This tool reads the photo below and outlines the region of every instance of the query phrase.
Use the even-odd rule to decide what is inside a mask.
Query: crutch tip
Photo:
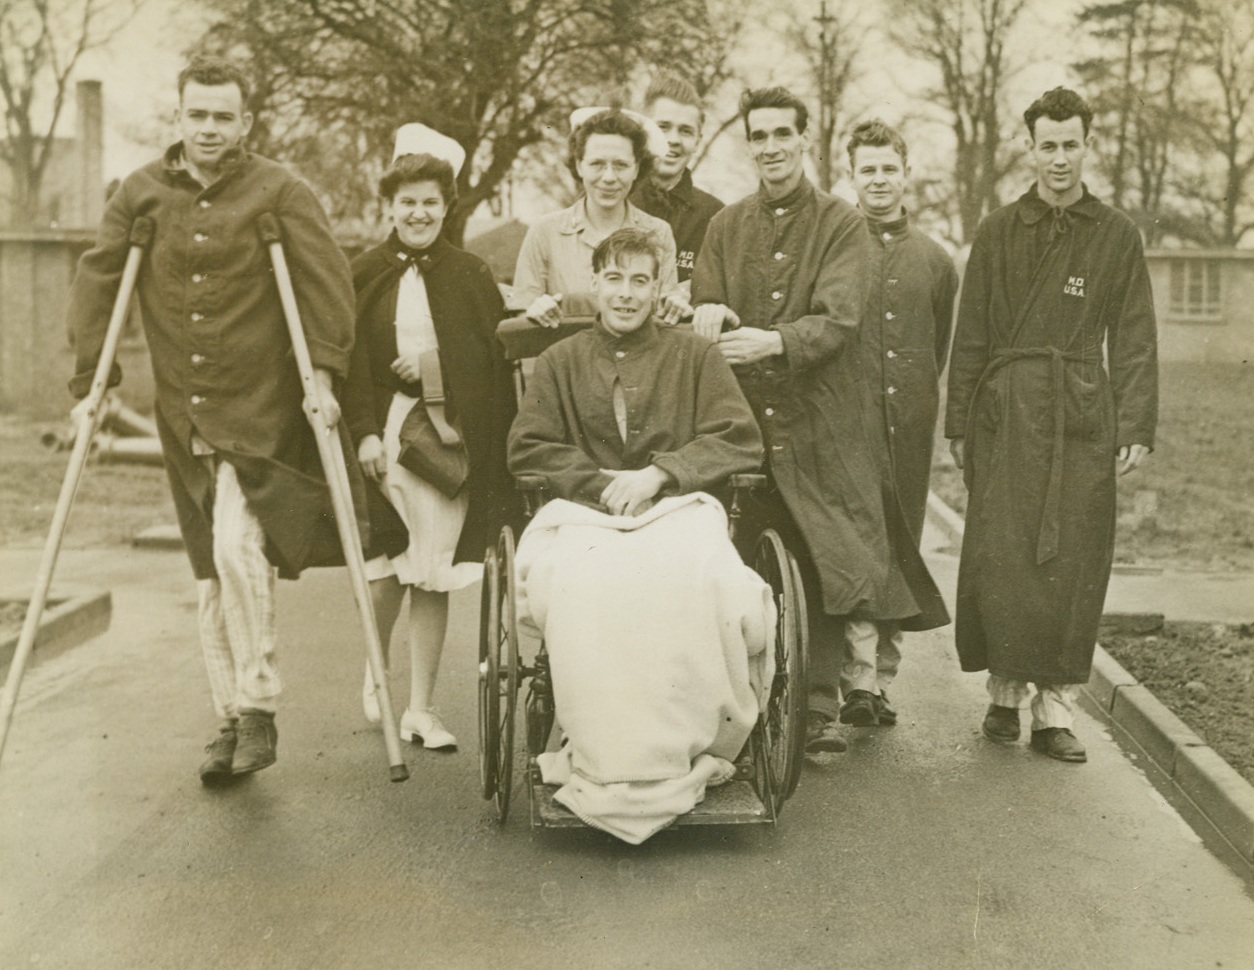
[[[393,782],[403,782],[409,779],[410,775],[407,765],[403,764],[392,765],[390,769],[390,780]]]

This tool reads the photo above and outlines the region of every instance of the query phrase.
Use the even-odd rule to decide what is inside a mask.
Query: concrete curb
[[[1091,677],[1081,696],[1098,715],[1111,722],[1151,760],[1166,782],[1173,786],[1241,859],[1247,866],[1254,865],[1254,787],[1104,650],[1099,644],[1095,652]],[[927,509],[930,521],[954,544],[961,544],[964,528],[963,519],[934,493],[929,493]]]
[[[51,590],[36,636],[31,663],[58,655],[91,639],[108,630],[111,620],[112,604],[110,591],[69,585]],[[0,640],[0,667],[8,667],[11,663],[21,631]],[[30,595],[29,590],[6,589],[0,592],[0,601],[27,603]]]

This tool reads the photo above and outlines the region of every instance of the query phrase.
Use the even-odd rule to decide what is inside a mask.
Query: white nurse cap
[[[467,156],[464,148],[456,141],[421,123],[407,123],[397,130],[392,162],[404,154],[427,154],[448,162],[451,166],[455,177],[459,174]]]

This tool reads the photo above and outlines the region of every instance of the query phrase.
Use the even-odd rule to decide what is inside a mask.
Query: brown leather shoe
[[[865,690],[855,689],[850,691],[840,709],[839,716],[840,723],[861,727],[877,726],[879,722],[876,710],[875,695]]]
[[[198,769],[198,774],[203,785],[207,787],[216,787],[225,784],[232,776],[232,768],[233,758],[237,743],[237,726],[233,723],[222,728],[218,736],[205,749],[208,756]]]
[[[1031,731],[1030,748],[1057,760],[1074,763],[1082,763],[1087,761],[1087,755],[1084,747],[1069,729],[1057,727]]]
[[[240,710],[239,725],[237,731],[237,741],[232,762],[232,775],[240,775],[257,771],[276,763],[277,730],[275,726],[273,713],[249,709]]]
[[[982,726],[982,733],[988,739],[999,742],[1015,742],[1020,736],[1019,709],[990,704]]]
[[[836,720],[814,711],[810,711],[807,720],[807,737],[805,748],[806,753],[842,753],[847,751],[848,745],[844,738],[839,735]]]

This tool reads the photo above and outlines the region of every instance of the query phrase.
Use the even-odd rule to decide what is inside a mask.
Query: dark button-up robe
[[[221,178],[205,188],[182,168],[182,143],[172,146],[164,157],[127,176],[108,204],[95,245],[81,258],[70,296],[68,318],[78,360],[70,391],[81,397],[88,392],[128,250],[128,235],[137,216],[151,217],[156,228],[138,277],[137,289],[156,385],[156,417],[180,526],[196,577],[215,576],[212,554],[212,476],[191,449],[195,433],[235,467],[244,494],[266,533],[268,555],[284,576],[295,576],[303,567],[336,560],[341,554],[316,446],[301,405],[304,396],[267,251],[257,231],[257,217],[267,212],[277,216],[313,365],[341,378],[346,374],[353,335],[353,296],[348,261],[332,237],[325,213],[306,184],[277,163],[238,150],[225,160]]]
[[[1134,443],[1152,447],[1157,417],[1156,316],[1140,236],[1130,219],[1084,192],[1081,200],[1063,210],[1050,209],[1032,187],[1021,199],[989,215],[978,231],[966,269],[950,369],[945,435],[965,438],[965,478],[970,495],[959,579],[956,637],[963,670],[988,670],[1004,677],[1040,683],[1081,683],[1087,681],[1112,561],[1115,520],[1115,465],[1117,448]]]
[[[660,327],[648,320],[638,331],[617,337],[598,324],[550,347],[537,358],[510,435],[509,466],[514,475],[536,474],[545,476],[555,496],[595,506],[612,478],[601,470],[636,470],[655,464],[675,480],[663,494],[681,494],[713,488],[733,474],[759,471],[762,463],[762,441],[758,426],[730,369],[715,346],[686,327]],[[619,382],[625,407],[626,438],[622,437],[614,408],[614,383]]]
[[[877,460],[866,436],[857,348],[858,329],[865,304],[868,238],[863,218],[850,204],[818,191],[805,180],[793,192],[772,201],[763,190],[723,209],[712,218],[692,281],[693,304],[720,303],[733,308],[744,326],[773,330],[781,335],[785,353],[735,370],[763,430],[771,478],[804,540],[822,587],[822,609],[830,615],[856,615],[869,619],[913,619],[932,626],[944,621],[944,615],[926,618],[890,548]]]
[[[505,464],[506,439],[517,408],[510,368],[496,337],[496,327],[504,313],[504,302],[485,262],[439,238],[425,250],[417,253],[402,245],[394,230],[386,242],[360,255],[351,263],[357,300],[357,333],[344,400],[344,418],[356,446],[368,434],[381,436],[390,404],[397,390],[412,396],[421,395],[421,384],[404,382],[390,367],[398,356],[395,321],[397,291],[402,274],[416,262],[423,276],[437,340],[446,401],[446,416],[460,428],[469,458],[468,508],[453,562],[481,561],[487,545],[494,541],[502,523],[517,523],[520,512],[517,493]]]
[[[953,263],[942,247],[909,223],[905,215],[893,221],[866,220],[871,240],[867,307],[860,333],[859,349],[868,405],[866,416],[871,443],[878,446],[882,475],[894,494],[909,535],[917,547],[924,521],[939,403],[939,379],[948,354],[958,279]]]
[[[690,170],[685,169],[676,185],[668,190],[657,185],[650,179],[644,179],[632,190],[631,201],[646,213],[666,221],[671,227],[676,247],[676,267],[680,283],[690,279],[711,218],[724,207],[720,199],[694,186]]]

